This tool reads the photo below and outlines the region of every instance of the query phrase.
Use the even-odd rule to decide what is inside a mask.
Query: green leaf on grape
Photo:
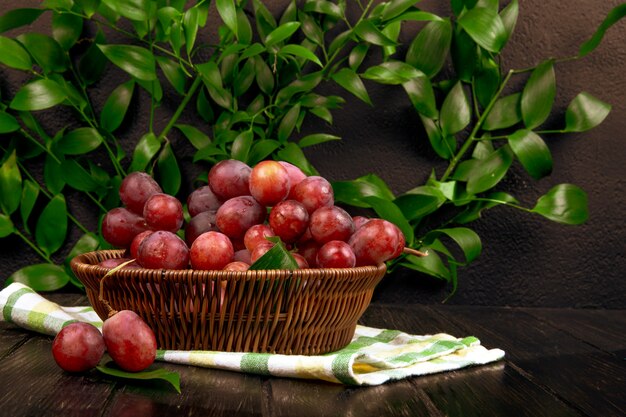
[[[298,269],[298,265],[296,261],[286,248],[279,238],[267,238],[274,243],[274,246],[249,267],[249,270],[267,270],[274,269],[285,270],[283,269],[293,270]]]
[[[161,368],[157,368],[151,367],[146,370],[139,372],[128,372],[121,369],[112,361],[110,361],[102,365],[98,365],[96,369],[103,374],[124,380],[133,381],[159,380],[164,381],[171,385],[178,393],[181,393],[180,384],[180,376],[178,373]]]

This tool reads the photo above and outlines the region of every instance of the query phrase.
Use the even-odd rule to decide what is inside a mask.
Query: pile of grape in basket
[[[405,237],[397,226],[383,219],[353,216],[334,204],[333,190],[330,183],[322,176],[306,176],[298,167],[283,161],[263,161],[252,167],[236,160],[224,160],[213,166],[208,174],[208,184],[195,189],[186,200],[190,220],[185,224],[182,203],[175,197],[164,193],[156,181],[146,173],[136,172],[129,174],[118,189],[123,206],[110,210],[103,219],[102,232],[105,240],[114,246],[127,249],[129,258],[104,261],[103,265],[112,267],[134,258],[128,266],[157,269],[246,270],[280,240],[288,249],[300,268],[350,268],[355,266],[376,265],[401,255],[405,244]]]

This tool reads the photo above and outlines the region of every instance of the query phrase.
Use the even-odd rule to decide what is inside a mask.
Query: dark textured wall
[[[554,157],[554,174],[544,179],[534,182],[519,169],[515,169],[505,185],[526,206],[533,206],[537,198],[556,184],[566,182],[577,184],[588,192],[591,217],[585,225],[573,227],[555,224],[540,217],[505,208],[494,209],[473,225],[483,240],[483,253],[475,263],[460,271],[458,294],[449,302],[456,304],[626,308],[626,272],[625,239],[626,199],[625,188],[626,76],[626,22],[620,22],[609,31],[600,47],[582,61],[559,63],[556,70],[558,89],[554,115],[547,125],[560,126],[567,103],[581,91],[586,91],[613,105],[613,110],[604,123],[590,132],[547,138]],[[440,170],[445,168],[433,158],[408,100],[401,90],[367,84],[375,107],[371,108],[358,100],[349,98],[343,110],[334,113],[335,121],[328,131],[343,137],[343,141],[307,149],[307,155],[323,176],[333,180],[351,179],[370,172],[380,175],[399,193],[424,182],[433,167]],[[549,57],[563,57],[576,54],[579,45],[588,38],[609,10],[621,2],[615,0],[598,2],[579,0],[545,2],[540,0],[521,0],[518,26],[503,55],[505,68],[523,68],[532,66]],[[446,289],[439,281],[408,271],[399,271],[384,279],[375,296],[379,302],[439,302],[445,297]],[[0,241],[0,282],[19,267],[38,261],[19,241],[9,238]],[[145,128],[147,103],[144,96],[121,138],[130,149]],[[70,205],[75,215],[84,223],[95,226],[94,209],[89,203],[70,196]],[[97,108],[119,81],[114,71],[97,85],[93,93]],[[0,68],[0,86],[3,96],[14,94],[19,77]],[[65,114],[41,115],[42,119],[56,129],[71,117]],[[439,13],[446,13],[447,1],[423,1],[422,8]],[[172,95],[156,115],[165,121],[177,103]],[[0,3],[0,12],[38,2],[6,0]],[[180,139],[172,136],[180,158],[190,154]],[[185,162],[183,167],[189,177],[204,168]],[[286,1],[265,1],[275,11],[281,10]],[[320,128],[309,124],[305,129]]]

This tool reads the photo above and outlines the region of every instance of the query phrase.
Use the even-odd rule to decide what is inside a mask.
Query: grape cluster
[[[334,204],[333,190],[329,181],[320,176],[307,176],[298,167],[283,161],[264,160],[253,167],[237,160],[222,160],[212,167],[208,174],[208,185],[197,188],[188,197],[186,203],[190,219],[184,226],[183,206],[177,198],[164,193],[157,183],[145,172],[130,173],[121,184],[119,192],[124,206],[109,211],[102,222],[102,233],[105,239],[114,246],[127,248],[130,258],[137,261],[126,266],[159,269],[245,270],[275,245],[267,237],[279,237],[289,248],[300,268],[350,268],[355,266],[376,265],[399,256],[404,249],[405,239],[399,228],[392,223],[382,219],[353,216]],[[106,266],[114,266],[129,259],[105,261]]]

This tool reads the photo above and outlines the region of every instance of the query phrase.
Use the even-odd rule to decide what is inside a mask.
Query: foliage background
[[[554,114],[563,114],[568,103],[579,91],[586,91],[614,106],[604,123],[590,132],[564,135],[549,140],[554,160],[554,174],[539,181],[531,181],[520,168],[515,169],[506,186],[525,204],[532,206],[533,202],[555,184],[569,182],[580,185],[589,195],[590,220],[583,226],[569,227],[507,208],[495,208],[473,225],[483,240],[483,253],[477,261],[460,272],[459,291],[449,302],[455,304],[597,307],[626,308],[624,273],[626,268],[624,219],[626,215],[626,196],[624,182],[626,148],[623,143],[626,126],[626,104],[623,98],[626,92],[626,48],[622,47],[626,35],[626,25],[622,22],[608,32],[599,48],[583,60],[557,65],[557,94]],[[368,89],[374,108],[346,94],[344,109],[334,112],[334,125],[320,129],[339,136],[344,140],[307,149],[307,156],[322,175],[333,180],[349,180],[373,171],[382,177],[398,194],[426,181],[435,161],[404,92],[368,82]],[[537,0],[523,0],[520,5],[520,17],[513,37],[504,51],[505,67],[522,68],[532,66],[550,56],[559,57],[573,55],[611,8],[620,1],[587,2],[580,0],[565,2],[544,2]],[[380,302],[439,302],[446,295],[440,282],[407,270],[399,270],[385,279],[375,296]],[[17,238],[0,240],[0,281],[18,268],[38,261]],[[147,125],[149,98],[144,94],[135,99],[135,111],[119,133],[123,145],[129,153]],[[190,163],[193,151],[176,131],[169,135],[186,178],[181,195],[186,195],[191,188],[191,181],[204,167]],[[96,228],[93,204],[69,193],[68,203],[72,212],[83,224]],[[111,66],[105,77],[92,91],[96,107],[101,107],[109,93],[119,82],[119,70]],[[0,88],[3,95],[12,96],[22,79],[0,68]],[[175,96],[167,97],[155,117],[158,132],[177,105]],[[55,131],[66,122],[69,115],[54,112],[44,116],[43,123]],[[449,14],[447,2],[425,0],[420,7],[438,14]],[[0,13],[15,7],[37,7],[40,2],[8,0],[0,3]],[[267,0],[265,5],[277,13],[283,10],[288,1]],[[181,123],[203,125],[191,113],[182,115]],[[304,126],[303,133],[321,130],[309,120]],[[43,18],[30,30],[47,31]],[[552,116],[546,126],[562,125],[560,117]],[[411,39],[408,31],[400,39]]]

